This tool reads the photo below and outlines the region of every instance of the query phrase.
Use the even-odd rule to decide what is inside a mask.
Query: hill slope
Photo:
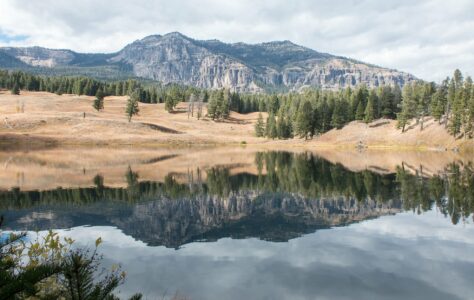
[[[404,134],[396,126],[396,120],[378,120],[368,125],[361,122],[352,122],[340,130],[332,130],[309,141],[297,138],[286,140],[274,140],[255,137],[254,126],[258,118],[258,113],[242,114],[231,112],[229,120],[217,122],[207,117],[197,120],[196,116],[187,118],[186,103],[180,103],[175,113],[167,113],[163,104],[140,104],[140,114],[129,123],[124,112],[127,96],[106,97],[104,110],[98,113],[92,108],[93,96],[60,95],[42,92],[24,92],[19,96],[12,95],[7,91],[0,91],[0,113],[2,120],[0,127],[0,143],[2,147],[25,143],[38,142],[57,144],[136,144],[239,144],[244,140],[246,144],[285,149],[292,147],[313,148],[340,148],[355,149],[360,145],[370,148],[413,149],[450,150],[456,148],[473,152],[474,140],[456,139],[447,133],[443,126],[429,118],[425,118],[425,127],[423,131],[416,125],[410,126]],[[206,108],[202,113],[206,115]]]
[[[12,47],[0,48],[0,68],[23,69],[39,73],[75,75],[80,74],[94,74],[98,77],[110,78],[134,76],[155,80],[165,83],[177,83],[206,88],[230,88],[237,91],[256,92],[267,90],[297,90],[306,86],[310,86],[333,89],[341,87],[353,86],[363,83],[371,87],[387,84],[403,85],[408,82],[416,79],[413,75],[360,62],[355,60],[323,53],[285,41],[279,41],[256,44],[235,43],[229,44],[214,40],[195,40],[174,31],[165,35],[152,35],[136,41],[126,46],[117,53],[103,54],[83,54],[68,50],[56,50],[37,47],[16,48]]]

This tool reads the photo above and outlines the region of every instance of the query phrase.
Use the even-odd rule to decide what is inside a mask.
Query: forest
[[[179,102],[188,102],[192,111],[196,102],[200,113],[203,103],[207,103],[208,116],[214,120],[220,120],[228,118],[231,110],[240,113],[267,112],[269,116],[265,119],[260,114],[255,127],[255,135],[275,139],[284,139],[296,137],[308,139],[332,129],[339,129],[350,122],[359,121],[368,123],[381,118],[397,120],[397,125],[402,133],[413,124],[422,131],[427,118],[433,118],[441,124],[456,138],[472,138],[474,134],[474,88],[471,77],[463,78],[462,72],[456,69],[452,77],[448,77],[439,84],[431,82],[416,81],[402,86],[384,86],[369,88],[364,85],[336,90],[326,90],[307,88],[302,91],[280,94],[250,94],[236,93],[229,90],[203,90],[199,88],[174,84],[164,85],[134,80],[116,81],[102,81],[85,77],[51,77],[34,75],[22,72],[0,71],[0,88],[9,89],[16,94],[22,90],[51,92],[59,95],[63,93],[101,97],[115,95],[132,95],[138,101],[144,103],[165,103],[165,109],[171,112]],[[103,108],[104,103],[96,102],[94,108],[99,109]]]

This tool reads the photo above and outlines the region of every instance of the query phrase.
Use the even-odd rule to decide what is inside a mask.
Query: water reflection
[[[17,230],[35,230],[69,228],[84,225],[109,225],[117,227],[126,234],[153,246],[162,245],[175,248],[194,241],[214,241],[224,237],[239,238],[253,237],[270,241],[286,241],[320,229],[344,225],[406,210],[422,213],[435,207],[455,224],[467,220],[474,210],[474,176],[472,163],[462,164],[450,163],[438,174],[428,177],[422,168],[414,169],[403,164],[393,173],[368,171],[354,172],[339,164],[333,164],[311,153],[259,152],[254,155],[255,172],[239,171],[239,164],[218,165],[207,168],[193,168],[181,173],[170,172],[160,181],[141,180],[139,173],[129,166],[122,173],[127,185],[122,187],[106,186],[107,178],[99,173],[90,178],[90,187],[78,188],[60,188],[38,191],[24,191],[17,188],[0,192],[0,209],[7,219],[6,228]]]

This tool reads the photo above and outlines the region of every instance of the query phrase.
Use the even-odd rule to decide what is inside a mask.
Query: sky
[[[474,75],[474,1],[470,0],[416,0],[358,0],[271,0],[202,0],[198,1],[186,0],[72,0],[68,1],[50,0],[33,1],[11,0],[0,0],[0,46],[39,46],[70,49],[80,52],[111,52],[118,51],[127,44],[151,34],[164,34],[177,31],[196,39],[218,39],[225,42],[239,42],[256,43],[277,40],[287,40],[323,52],[354,58],[365,62],[409,72],[422,79],[439,82],[458,68],[466,75]]]
[[[318,231],[291,240],[287,243],[262,241],[255,238],[239,239],[222,238],[215,242],[196,242],[184,245],[178,250],[161,247],[149,246],[116,228],[107,226],[88,226],[56,231],[75,240],[77,246],[92,247],[98,236],[104,240],[99,249],[104,255],[104,266],[121,263],[127,274],[125,285],[121,287],[123,298],[139,291],[143,293],[145,299],[163,298],[156,295],[180,293],[183,298],[202,299],[373,299],[375,294],[377,299],[465,299],[466,295],[472,295],[472,287],[474,259],[472,255],[474,227],[472,223],[452,225],[450,219],[433,210],[420,215],[410,212],[368,220],[347,226]]]

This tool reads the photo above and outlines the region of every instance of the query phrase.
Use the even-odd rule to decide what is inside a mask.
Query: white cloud
[[[463,299],[474,291],[472,286],[474,259],[472,255],[474,227],[472,223],[453,225],[449,219],[433,210],[420,215],[408,212],[361,222],[349,226],[317,231],[285,243],[267,242],[255,239],[236,239],[224,238],[215,242],[191,243],[178,250],[161,247],[151,247],[126,235],[117,228],[104,226],[78,227],[67,230],[59,230],[60,234],[72,237],[79,246],[91,246],[99,235],[103,240],[100,250],[104,254],[105,264],[121,263],[128,274],[126,284],[121,288],[124,296],[141,290],[146,297],[153,298],[167,291],[170,295],[177,291],[194,299],[307,299],[311,298],[326,299],[413,299]]]
[[[289,40],[320,51],[354,58],[383,66],[410,72],[424,79],[438,81],[451,74],[455,68],[461,68],[465,73],[474,74],[474,15],[474,1],[460,0],[454,3],[442,0],[424,1],[381,1],[373,0],[359,1],[349,0],[336,2],[327,0],[273,1],[229,1],[203,0],[198,2],[189,0],[161,1],[94,0],[68,1],[45,0],[41,1],[0,0],[0,34],[13,37],[27,35],[26,39],[0,39],[0,45],[20,45],[25,46],[38,45],[54,48],[68,48],[83,52],[111,52],[119,50],[126,44],[150,34],[162,34],[176,30],[196,39],[210,39],[215,38],[228,42],[244,41],[252,43],[274,40]]]

